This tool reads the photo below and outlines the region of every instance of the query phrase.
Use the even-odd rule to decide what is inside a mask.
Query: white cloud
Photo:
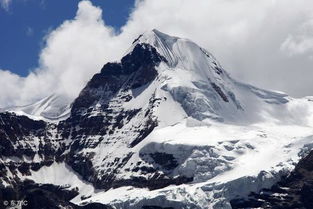
[[[27,77],[23,78],[6,71],[0,71],[0,80],[2,92],[0,92],[0,107],[15,105],[23,105],[27,104],[54,93],[65,94],[71,97],[75,97],[86,83],[102,66],[107,61],[117,58],[118,54],[111,50],[114,46],[113,30],[109,27],[105,25],[101,18],[101,9],[95,7],[88,1],[82,1],[79,6],[75,19],[65,22],[56,29],[50,32],[46,37],[46,43],[40,55],[40,66],[32,72]]]
[[[306,55],[298,57],[292,57],[288,56],[280,50],[282,44],[290,34],[295,32],[299,26],[308,21],[313,13],[313,1],[305,0],[293,1],[295,0],[199,0],[195,1],[181,0],[160,0],[156,1],[148,0],[146,1],[140,1],[128,24],[123,28],[123,33],[130,33],[141,28],[151,28],[155,27],[167,33],[189,38],[197,42],[213,53],[220,60],[222,65],[236,78],[256,85],[264,88],[281,90],[295,96],[313,95],[313,85],[311,79],[307,79],[313,76],[311,68],[313,60]],[[306,48],[308,43],[303,43]]]
[[[23,85],[23,79],[21,78],[17,75],[13,74],[8,71],[2,70],[0,70],[0,81],[1,85],[0,92],[0,103],[2,107],[10,105],[12,105],[12,101],[16,102],[16,95],[20,95],[21,94],[20,90],[23,89],[22,83]]]
[[[111,28],[105,25],[101,18],[101,10],[91,5],[89,1],[84,1],[79,4],[77,14],[74,20],[65,22],[58,28],[50,33],[47,37],[47,43],[41,54],[40,58],[41,72],[44,71],[48,77],[54,77],[55,82],[58,86],[57,91],[64,92],[75,96],[88,79],[101,68],[104,63],[116,57],[114,51],[110,50],[114,45],[112,38],[114,36],[113,31]]]
[[[119,59],[130,45],[133,39],[143,32],[155,28],[173,35],[190,38],[206,48],[214,54],[234,77],[257,85],[266,88],[281,90],[296,96],[313,95],[313,85],[311,79],[313,75],[311,68],[313,60],[308,58],[308,54],[312,49],[312,34],[308,26],[313,14],[313,1],[307,0],[200,0],[193,1],[187,0],[137,0],[135,8],[130,16],[128,21],[118,34],[101,19],[101,9],[94,6],[88,1],[81,1],[75,18],[64,22],[61,26],[49,33],[46,38],[46,44],[40,55],[40,66],[26,78],[21,78],[8,72],[1,72],[0,82],[5,79],[1,89],[13,89],[14,95],[4,90],[0,93],[0,106],[11,104],[24,104],[35,100],[52,92],[63,93],[75,97],[91,76],[95,73],[108,61]],[[289,56],[291,52],[299,56]],[[12,83],[8,82],[12,78]]]
[[[290,34],[282,44],[281,46],[281,50],[286,52],[291,56],[295,55],[299,55],[307,53],[312,53],[313,51],[313,19],[311,19],[299,26],[298,30],[294,34]]]
[[[9,7],[12,1],[13,0],[0,0],[1,7],[7,11],[9,10]]]

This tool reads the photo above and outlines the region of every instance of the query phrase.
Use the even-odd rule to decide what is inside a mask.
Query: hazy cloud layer
[[[284,51],[288,53],[288,54],[292,56],[292,55],[311,54],[312,56],[313,50],[313,19],[310,19],[306,22],[305,22],[299,26],[294,34],[290,34],[282,44],[281,47],[282,51]]]
[[[94,6],[88,1],[80,2],[76,17],[72,20],[65,21],[61,26],[46,35],[46,44],[40,55],[40,66],[26,77],[22,78],[7,71],[0,71],[0,106],[15,105],[22,105],[43,97],[53,92],[76,96],[93,74],[99,71],[101,67],[105,62],[119,59],[131,44],[132,40],[145,31],[157,28],[166,33],[191,39],[211,51],[220,61],[223,66],[237,79],[254,84],[260,87],[284,91],[294,96],[313,95],[313,68],[313,1],[309,0],[200,0],[193,1],[186,0],[138,0],[134,9],[127,23],[118,34],[101,19],[101,9]]]

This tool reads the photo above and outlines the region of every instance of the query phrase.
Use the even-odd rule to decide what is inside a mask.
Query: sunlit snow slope
[[[70,105],[72,101],[72,99],[67,96],[63,95],[59,95],[53,94],[51,95],[46,97],[32,104],[26,105],[25,106],[13,107],[3,108],[2,112],[3,111],[7,111],[15,113],[18,115],[24,115],[29,117],[35,120],[43,120],[51,122],[55,122],[66,119],[69,115],[70,111]]]

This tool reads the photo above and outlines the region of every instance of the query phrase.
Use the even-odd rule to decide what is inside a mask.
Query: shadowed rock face
[[[65,138],[71,138],[72,144],[70,151],[66,158],[66,162],[85,179],[94,183],[97,188],[107,189],[120,186],[131,185],[144,187],[148,182],[139,179],[115,180],[115,177],[127,162],[133,153],[120,157],[115,160],[114,165],[108,166],[101,171],[96,171],[93,164],[93,160],[95,157],[93,152],[85,153],[81,153],[87,148],[96,148],[99,144],[104,143],[108,146],[116,143],[119,137],[115,132],[118,130],[123,130],[124,126],[129,123],[133,119],[144,116],[133,130],[126,129],[123,140],[127,139],[126,143],[127,147],[134,147],[150,134],[157,125],[157,120],[152,117],[152,110],[156,104],[157,100],[153,98],[150,99],[148,108],[128,109],[127,110],[122,107],[122,103],[130,101],[133,97],[131,90],[139,88],[144,88],[150,84],[158,75],[156,68],[164,58],[159,55],[154,48],[146,44],[137,44],[131,53],[122,58],[121,63],[108,63],[102,68],[101,72],[93,76],[93,77],[82,91],[77,99],[74,101],[70,118],[59,124],[60,134]],[[134,136],[129,137],[127,132],[134,132]],[[98,140],[90,137],[97,136]]]
[[[13,156],[20,157],[24,155],[31,157],[35,154],[31,146],[23,146],[18,140],[32,141],[31,136],[35,135],[39,138],[43,139],[46,134],[45,132],[46,128],[46,123],[42,121],[34,121],[25,116],[16,116],[15,114],[5,113],[0,113],[0,137],[1,141],[0,152],[2,156]]]
[[[48,124],[43,121],[36,121],[24,116],[18,116],[13,113],[0,113],[0,157],[3,159],[12,159],[5,162],[0,160],[0,181],[4,181],[9,182],[13,185],[18,184],[18,179],[14,175],[18,171],[23,174],[29,174],[30,170],[34,170],[35,171],[39,169],[43,166],[50,166],[53,162],[62,160],[62,153],[67,149],[63,139],[59,138],[55,138],[52,140],[53,132],[56,128],[56,125],[52,124]],[[35,158],[35,154],[40,157],[42,161],[34,162],[30,162]],[[12,179],[9,179],[8,171],[13,174]],[[27,159],[29,160],[16,161],[16,159]]]
[[[97,169],[94,165],[95,153],[85,149],[93,149],[104,143],[109,147],[123,139],[126,147],[131,148],[136,146],[149,135],[158,124],[157,119],[153,117],[153,108],[159,103],[158,98],[152,97],[146,108],[132,109],[124,109],[121,104],[130,101],[134,96],[130,93],[133,89],[146,88],[158,75],[156,68],[162,60],[166,62],[165,58],[159,55],[156,49],[147,44],[137,44],[131,53],[122,58],[121,63],[108,63],[102,68],[100,73],[94,75],[72,105],[71,116],[58,124],[52,124],[42,121],[36,121],[23,116],[18,116],[13,113],[0,113],[0,157],[29,157],[29,162],[0,161],[1,177],[5,182],[10,183],[13,188],[0,188],[1,197],[7,199],[18,198],[22,196],[30,199],[35,208],[42,207],[46,203],[48,208],[53,208],[58,204],[71,208],[79,208],[68,201],[77,195],[77,191],[70,191],[51,185],[39,185],[29,182],[21,182],[17,176],[12,179],[8,179],[8,171],[15,175],[18,170],[24,174],[29,174],[31,170],[36,171],[45,165],[49,166],[54,162],[65,162],[84,179],[94,184],[96,188],[107,190],[111,188],[126,186],[145,187],[151,189],[158,189],[173,184],[181,184],[193,180],[182,176],[170,178],[164,174],[159,173],[156,169],[151,170],[138,166],[138,171],[152,174],[149,178],[143,177],[132,177],[128,179],[116,179],[116,177],[131,157],[133,152],[119,158],[115,158],[113,163],[109,163],[105,168]],[[156,154],[153,158],[168,169],[175,167],[177,162],[169,156],[160,156]],[[118,138],[115,134],[116,130],[123,130],[123,127],[133,119],[138,117],[138,124],[133,128],[127,128],[125,132],[132,132],[133,136],[125,135]],[[83,208],[104,208],[103,206],[94,204]],[[40,156],[40,162],[32,162],[36,155]],[[34,196],[38,196],[38,200],[34,200]],[[165,162],[169,158],[169,163]]]
[[[103,209],[110,209],[111,207],[101,204],[94,203],[83,206],[77,206],[69,201],[78,195],[78,191],[74,189],[70,190],[66,188],[60,186],[56,186],[51,184],[37,184],[31,181],[27,180],[19,184],[15,189],[10,188],[0,189],[0,199],[3,200],[17,201],[22,200],[26,202],[23,202],[23,209],[50,209],[54,208],[83,209],[98,209],[96,208]],[[0,209],[3,205],[1,204]]]
[[[78,98],[74,101],[72,109],[72,118],[78,115],[78,116],[89,108],[93,106],[95,102],[101,100],[104,111],[107,103],[121,90],[125,91],[143,86],[154,80],[157,76],[157,72],[155,68],[161,61],[165,61],[165,58],[161,57],[156,51],[156,49],[147,44],[137,44],[132,52],[124,57],[122,59],[120,63],[108,63],[102,68],[100,73],[94,75],[92,79],[88,82],[87,86],[83,89]],[[125,95],[124,100],[127,101],[132,98]]]
[[[313,208],[313,150],[308,155],[299,162],[292,173],[285,177],[280,181],[269,189],[264,189],[259,193],[252,193],[249,195],[249,199],[235,199],[231,201],[231,204],[234,209],[241,208],[257,208],[280,209],[308,209]]]
[[[143,206],[142,209],[175,209],[172,207],[167,207],[153,206]]]
[[[82,91],[77,99],[74,101],[71,112],[71,117],[60,124],[59,128],[62,129],[62,136],[67,139],[71,134],[71,138],[76,138],[85,135],[104,135],[111,134],[115,128],[120,128],[124,125],[122,120],[126,118],[128,122],[139,113],[141,109],[125,110],[115,106],[113,107],[109,105],[114,100],[119,103],[126,102],[132,99],[132,96],[126,91],[136,88],[141,87],[149,83],[155,79],[157,75],[155,68],[164,58],[157,54],[156,50],[152,47],[146,44],[139,44],[134,48],[133,52],[125,56],[120,63],[108,63],[102,68],[101,72],[93,76],[93,77]],[[97,111],[97,115],[92,115],[93,111]],[[150,127],[154,127],[156,124],[151,123]],[[137,145],[134,142],[132,146]]]

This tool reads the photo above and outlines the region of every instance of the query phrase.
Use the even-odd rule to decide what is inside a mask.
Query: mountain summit
[[[312,146],[313,107],[311,98],[294,99],[284,94],[261,89],[234,80],[208,51],[189,40],[175,37],[153,30],[140,35],[132,44],[124,57],[118,62],[108,63],[104,65],[100,72],[94,75],[70,106],[63,106],[67,116],[57,120],[33,120],[28,110],[29,117],[15,114],[15,109],[0,114],[0,140],[2,179],[2,191],[10,191],[11,196],[25,196],[32,198],[34,188],[44,192],[40,200],[65,206],[78,207],[77,205],[98,204],[108,207],[121,208],[231,208],[230,200],[248,197],[249,192],[257,192],[272,185],[293,169],[295,163],[309,152]],[[47,104],[56,104],[53,99],[34,104],[38,110],[49,110],[49,116],[54,109]],[[60,185],[65,195],[58,196],[55,191],[60,191]]]

